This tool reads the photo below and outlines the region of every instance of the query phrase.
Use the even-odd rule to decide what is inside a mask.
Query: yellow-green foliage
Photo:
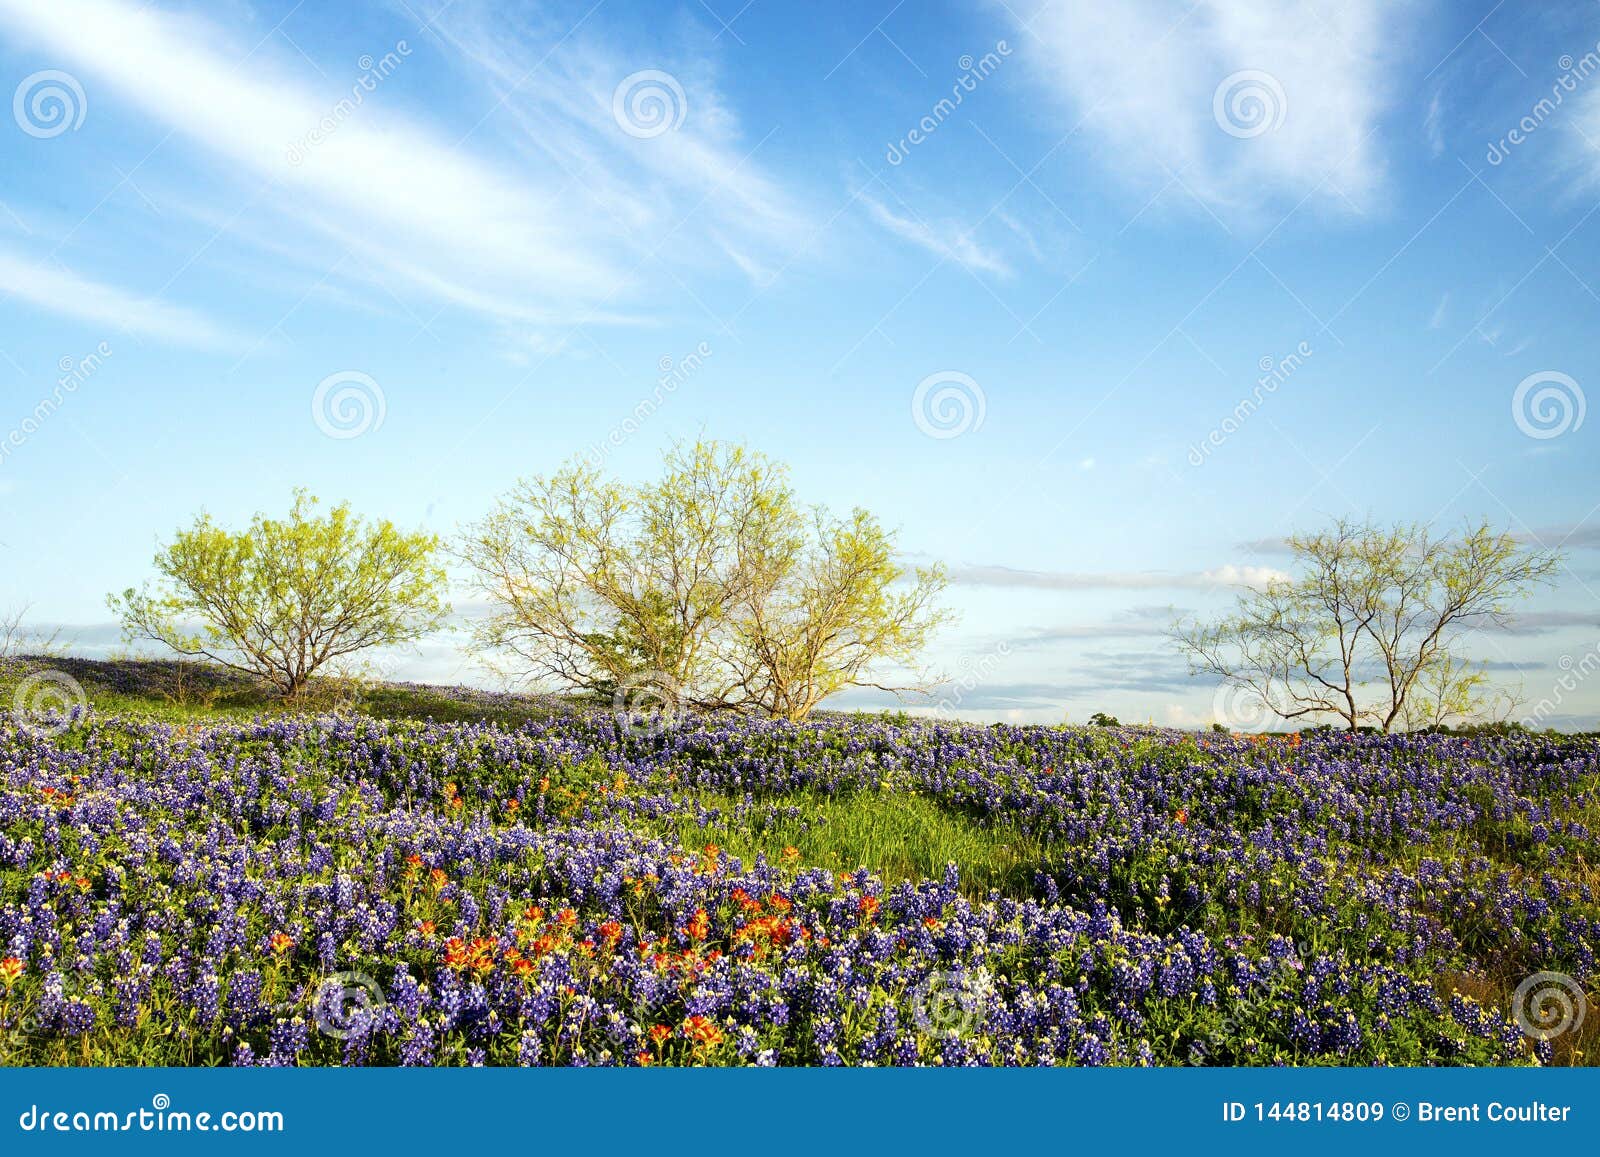
[[[246,531],[229,531],[204,514],[157,551],[154,561],[158,583],[107,600],[122,619],[127,638],[156,640],[182,655],[203,657],[263,679],[285,697],[299,696],[315,672],[370,648],[411,642],[440,626],[449,609],[444,598],[446,577],[436,560],[439,543],[434,535],[401,532],[388,520],[366,522],[341,503],[319,516],[318,499],[301,490],[286,517],[277,520],[258,513]]]

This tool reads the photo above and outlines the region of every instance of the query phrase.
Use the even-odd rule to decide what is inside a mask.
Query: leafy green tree
[[[848,687],[869,687],[892,692],[927,689],[932,680],[916,670],[917,656],[932,632],[949,617],[935,605],[946,583],[939,568],[904,568],[896,560],[895,537],[859,507],[847,517],[835,518],[819,510],[808,520],[797,519],[776,551],[746,562],[751,576],[736,604],[721,655],[724,678],[723,705],[756,708],[789,720],[805,719],[825,698]],[[871,673],[886,667],[908,674],[894,682]]]
[[[1483,670],[1459,653],[1472,629],[1506,622],[1518,597],[1549,581],[1561,563],[1560,553],[1529,548],[1485,523],[1467,526],[1459,535],[1442,535],[1423,524],[1379,525],[1343,519],[1324,531],[1287,540],[1298,574],[1241,595],[1233,612],[1211,622],[1178,623],[1173,636],[1190,661],[1191,673],[1218,676],[1240,701],[1285,719],[1332,715],[1353,732],[1367,726],[1386,733],[1398,725],[1428,726],[1481,715],[1505,700],[1488,683]]]
[[[681,688],[700,683],[708,673],[710,633],[725,623],[747,580],[741,561],[761,551],[791,504],[783,469],[741,448],[702,443],[669,452],[661,480],[628,486],[583,463],[521,481],[486,518],[466,529],[456,549],[495,611],[476,630],[480,646],[506,654],[536,678],[607,697],[643,672]]]
[[[439,627],[448,613],[445,570],[435,561],[440,544],[434,535],[401,532],[388,520],[365,522],[342,503],[320,516],[318,499],[299,489],[287,518],[274,519],[258,513],[245,532],[226,531],[204,513],[155,554],[156,585],[111,596],[108,604],[121,618],[127,640],[154,640],[185,656],[201,657],[260,678],[287,698],[299,696],[315,672],[370,648],[410,643]]]
[[[764,711],[792,719],[804,718],[825,696],[846,686],[885,685],[872,673],[882,666],[910,660],[943,616],[931,606],[944,581],[934,570],[909,572],[894,561],[894,537],[862,510],[843,520],[797,505],[784,467],[743,447],[703,440],[668,451],[659,480],[630,485],[604,477],[592,466],[579,464],[519,483],[486,518],[466,530],[457,549],[494,611],[477,629],[479,645],[509,655],[533,677],[598,695],[622,697],[643,679],[684,706]]]

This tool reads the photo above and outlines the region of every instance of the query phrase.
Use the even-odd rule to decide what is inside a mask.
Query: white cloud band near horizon
[[[1246,586],[1257,587],[1289,578],[1287,573],[1274,568],[1231,564],[1203,571],[1189,572],[1086,572],[1030,571],[995,565],[955,567],[948,572],[951,583],[962,586],[1050,590],[1136,590],[1179,589],[1200,590]]]

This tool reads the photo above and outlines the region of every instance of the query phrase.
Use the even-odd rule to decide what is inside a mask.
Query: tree
[[[65,650],[59,628],[47,632],[34,630],[25,627],[24,622],[32,604],[24,604],[19,607],[12,607],[0,612],[0,662],[24,655],[53,656],[61,654]]]
[[[1466,527],[1460,536],[1438,535],[1422,524],[1379,525],[1340,519],[1327,531],[1290,538],[1288,546],[1301,573],[1242,595],[1232,613],[1210,623],[1179,623],[1173,636],[1190,661],[1191,673],[1215,675],[1234,693],[1283,719],[1332,714],[1353,731],[1367,724],[1383,731],[1425,719],[1436,724],[1481,713],[1494,695],[1483,670],[1459,656],[1466,635],[1479,626],[1505,623],[1515,599],[1549,580],[1562,561],[1556,552],[1529,549],[1485,523]]]
[[[364,522],[343,503],[318,516],[318,499],[300,490],[286,519],[256,515],[247,531],[236,533],[220,528],[204,513],[155,554],[154,565],[160,578],[156,589],[130,590],[107,600],[122,620],[126,638],[154,640],[185,656],[200,657],[261,678],[286,698],[298,697],[316,671],[369,648],[410,643],[439,627],[450,610],[444,601],[445,573],[435,561],[439,543],[434,535],[399,532],[390,521]]]
[[[1433,730],[1477,722],[1504,726],[1523,701],[1520,684],[1516,688],[1491,686],[1486,666],[1444,652],[1422,670],[1405,702],[1399,719],[1405,731]]]
[[[810,536],[791,538],[792,548],[752,566],[755,576],[737,600],[723,663],[729,688],[721,694],[726,706],[755,706],[770,714],[792,720],[804,719],[827,697],[847,687],[870,687],[893,692],[928,687],[928,679],[915,675],[911,684],[892,685],[874,679],[869,670],[887,663],[911,669],[931,632],[948,617],[933,604],[945,585],[938,568],[919,568],[908,572],[895,561],[894,540],[866,511],[856,508],[848,518],[836,519],[819,510],[812,516]]]
[[[665,475],[657,483],[627,486],[582,463],[519,483],[486,518],[466,530],[456,551],[474,572],[476,585],[496,609],[476,630],[479,645],[511,654],[535,677],[606,697],[643,671],[682,687],[704,681],[712,629],[725,623],[748,578],[740,561],[772,549],[769,542],[792,502],[782,469],[739,447],[699,444],[667,454]]]
[[[827,695],[846,686],[880,685],[871,672],[881,664],[909,660],[942,616],[930,606],[943,581],[934,571],[908,572],[894,562],[893,536],[862,510],[841,521],[797,505],[784,467],[740,446],[702,441],[669,450],[660,480],[630,485],[602,477],[595,467],[579,464],[519,483],[486,518],[466,529],[457,550],[495,611],[477,629],[479,645],[512,655],[532,677],[601,696],[621,697],[643,680],[687,707],[762,710],[791,719],[803,718]],[[891,590],[909,576],[910,590]]]

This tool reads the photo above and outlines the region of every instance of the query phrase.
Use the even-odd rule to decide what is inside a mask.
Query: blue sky
[[[116,643],[103,596],[146,577],[155,542],[203,506],[225,522],[284,506],[293,485],[448,534],[516,479],[602,445],[608,468],[643,475],[674,438],[740,438],[789,463],[802,495],[838,507],[863,502],[900,530],[907,554],[948,563],[961,622],[936,645],[967,715],[1055,722],[1096,712],[1188,725],[1210,722],[1214,688],[1191,679],[1161,634],[1175,611],[1209,611],[1286,564],[1273,541],[1342,513],[1453,524],[1482,517],[1569,553],[1561,579],[1511,629],[1479,633],[1471,649],[1570,727],[1600,716],[1600,681],[1571,678],[1600,645],[1600,417],[1583,418],[1600,359],[1600,10],[1589,4],[898,3],[478,4],[133,3],[128,0],[0,0],[0,76],[14,96],[0,149],[0,606],[27,602],[91,653]],[[479,679],[444,637],[391,667],[399,678]]]

